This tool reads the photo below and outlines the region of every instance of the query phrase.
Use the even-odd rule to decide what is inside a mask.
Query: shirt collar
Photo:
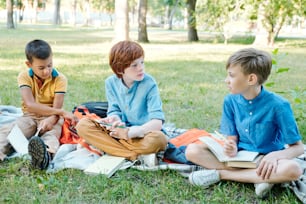
[[[241,104],[246,104],[255,103],[261,100],[265,97],[267,93],[266,89],[262,86],[261,87],[261,91],[258,96],[257,95],[254,99],[248,100],[246,99],[241,95],[240,94],[239,101]]]
[[[127,93],[129,93],[133,92],[133,91],[138,85],[141,81],[134,81],[131,87],[129,88],[125,85],[122,78],[118,78],[119,81],[120,79],[120,83],[123,90]]]
[[[53,78],[54,76],[54,78],[58,76],[59,75],[58,71],[54,68],[52,68],[52,73],[51,74]],[[29,70],[29,76],[32,77],[34,76],[34,73],[31,67]]]

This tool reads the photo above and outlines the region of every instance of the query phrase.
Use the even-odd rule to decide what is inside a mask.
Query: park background
[[[0,104],[20,106],[20,97],[16,79],[19,72],[26,69],[24,51],[24,47],[27,42],[36,38],[44,39],[51,44],[54,54],[54,66],[68,77],[69,85],[65,100],[65,110],[72,110],[74,106],[87,101],[105,101],[104,79],[112,73],[108,65],[108,51],[116,41],[127,39],[139,41],[145,50],[146,72],[154,76],[158,83],[166,116],[166,123],[179,128],[200,128],[212,131],[219,127],[223,98],[228,92],[224,80],[226,75],[225,64],[228,57],[240,48],[254,47],[268,51],[274,58],[273,70],[270,78],[265,85],[267,89],[277,92],[290,101],[304,142],[306,133],[305,112],[305,78],[306,50],[305,27],[305,1],[275,1],[271,0],[259,1],[252,0],[218,1],[199,0],[195,1],[77,1],[25,1],[23,13],[18,1],[12,1],[12,13],[7,7],[7,1],[2,1],[0,15]],[[54,174],[36,171],[29,171],[29,163],[21,158],[0,163],[0,203],[157,203],[300,203],[289,189],[277,185],[267,199],[263,200],[256,198],[252,184],[240,184],[233,182],[222,182],[208,189],[191,186],[186,179],[174,171],[141,172],[133,169],[118,172],[110,180],[102,176],[95,177],[87,176],[81,171],[68,169]],[[146,5],[146,12],[140,12],[142,3]]]

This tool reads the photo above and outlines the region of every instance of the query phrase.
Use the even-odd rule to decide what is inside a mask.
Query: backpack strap
[[[91,147],[84,139],[81,139],[79,142],[79,144],[83,146],[85,148],[91,152],[96,154],[100,156],[104,155],[102,153],[102,152],[96,149]]]

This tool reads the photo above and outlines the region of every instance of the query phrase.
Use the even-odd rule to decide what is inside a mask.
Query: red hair
[[[121,41],[117,43],[111,48],[111,50],[109,56],[109,64],[113,71],[116,75],[118,78],[122,78],[122,74],[123,74],[125,69],[129,67],[133,61],[139,58],[144,56],[144,51],[143,49],[138,43],[130,41]]]

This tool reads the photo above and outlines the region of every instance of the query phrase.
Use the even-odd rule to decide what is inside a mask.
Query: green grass
[[[18,159],[14,159],[0,163],[0,203],[300,203],[290,190],[276,186],[267,199],[261,200],[255,197],[253,185],[230,182],[221,182],[207,189],[191,186],[186,179],[176,172],[171,170],[150,172],[144,172],[131,169],[117,172],[112,178],[108,179],[103,176],[89,176],[78,170],[68,169],[53,174],[37,171],[29,171],[29,161]],[[234,37],[226,47],[221,41],[216,42],[209,38],[205,34],[199,33],[201,41],[197,43],[188,43],[186,39],[187,33],[180,31],[166,31],[158,29],[148,29],[150,44],[142,44],[145,51],[146,71],[155,77],[159,86],[167,123],[172,123],[181,128],[203,128],[210,131],[218,128],[224,94],[228,93],[224,80],[226,74],[224,66],[228,56],[238,49],[251,46],[251,38]],[[113,32],[110,28],[100,29],[57,27],[42,25],[33,26],[21,25],[15,30],[7,30],[0,24],[1,31],[0,36],[0,104],[20,106],[20,97],[16,79],[18,73],[26,69],[24,53],[24,47],[27,42],[35,38],[42,38],[50,43],[54,52],[54,65],[69,78],[69,87],[65,102],[65,109],[71,111],[74,106],[87,101],[96,100],[105,101],[104,84],[104,79],[112,73],[108,65],[108,53],[112,43]],[[291,102],[300,130],[305,142],[306,126],[304,111],[305,107],[305,89],[306,39],[281,39],[275,42],[281,53],[289,53],[286,57],[279,59],[278,66],[291,68],[288,73],[272,74],[270,81],[276,82],[275,86],[267,89],[279,92]],[[303,95],[294,98],[289,91],[297,89],[294,93]],[[137,34],[134,29],[131,33],[131,38],[135,41]],[[273,49],[265,49],[271,53]]]

